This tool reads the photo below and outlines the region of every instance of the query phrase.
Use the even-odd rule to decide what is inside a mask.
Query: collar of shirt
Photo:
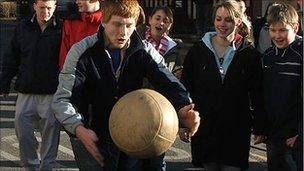
[[[100,23],[103,16],[102,12],[100,11],[95,11],[97,12],[90,13],[82,12],[81,15],[81,19],[84,21],[91,23]]]

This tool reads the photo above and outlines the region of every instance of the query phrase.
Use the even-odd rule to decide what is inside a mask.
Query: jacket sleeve
[[[266,127],[268,118],[266,112],[264,105],[264,101],[263,84],[262,77],[263,73],[262,68],[262,59],[260,55],[261,54],[254,50],[253,53],[255,55],[251,55],[251,56],[248,67],[248,73],[249,73],[248,77],[249,83],[248,81],[249,89],[249,95],[251,102],[252,111],[253,123],[253,134],[258,135],[266,135],[267,128]]]
[[[169,70],[165,65],[164,60],[164,58],[154,49],[152,45],[146,42],[146,49],[148,58],[144,58],[147,59],[145,65],[148,66],[144,68],[146,68],[146,75],[149,81],[155,89],[166,97],[173,105],[176,110],[177,111],[186,105],[190,104],[192,101],[188,93],[185,88],[178,80]]]
[[[7,52],[6,50],[2,59],[2,63],[0,75],[0,93],[9,93],[10,88],[10,84],[13,77],[17,74],[20,63],[20,47],[19,36],[21,35],[20,33],[19,24],[15,29],[13,35],[13,36],[9,44],[8,45]]]
[[[78,125],[83,125],[82,121],[82,117],[77,108],[77,104],[81,104],[76,101],[72,101],[72,95],[74,100],[81,99],[83,89],[86,78],[86,68],[83,61],[79,61],[82,54],[98,40],[96,34],[86,38],[79,42],[73,45],[70,51],[68,52],[66,62],[63,69],[59,75],[59,84],[56,92],[53,99],[52,107],[54,111],[56,119],[64,126],[64,128],[68,131],[73,134],[75,134],[75,130]]]
[[[62,35],[60,51],[59,58],[59,69],[62,70],[63,68],[64,63],[69,50],[71,48],[70,41],[70,31],[69,22],[67,19],[64,23],[62,30]]]

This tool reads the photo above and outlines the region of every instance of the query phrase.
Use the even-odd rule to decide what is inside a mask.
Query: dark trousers
[[[277,141],[269,140],[266,145],[267,145],[267,157],[268,171],[296,171],[297,169],[296,164],[293,157],[293,152],[292,148],[287,147],[285,140]]]
[[[165,153],[159,156],[151,159],[138,159],[134,157],[129,156],[119,150],[116,145],[110,142],[105,142],[99,143],[99,150],[103,156],[105,165],[102,168],[90,153],[86,150],[84,146],[79,139],[70,137],[70,139],[75,157],[76,162],[78,167],[80,171],[84,171],[88,170],[93,171],[166,171],[166,164],[164,160]]]

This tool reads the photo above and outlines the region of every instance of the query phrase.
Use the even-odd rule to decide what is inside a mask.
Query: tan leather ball
[[[114,106],[111,113],[109,121],[109,126],[110,134],[115,144],[117,145],[119,149],[127,154],[140,158],[152,158],[160,155],[169,149],[175,141],[178,130],[178,118],[175,109],[167,99],[159,93],[153,90],[147,89],[140,89],[129,93],[122,97]]]

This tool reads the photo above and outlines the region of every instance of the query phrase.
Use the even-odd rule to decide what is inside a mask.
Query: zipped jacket
[[[264,82],[265,101],[265,105],[269,120],[269,139],[276,140],[285,140],[294,136],[298,134],[298,129],[303,113],[303,43],[303,38],[297,39],[285,49],[279,49],[276,47],[272,47],[265,51],[263,58]]]
[[[190,104],[191,100],[188,93],[183,86],[168,69],[165,65],[163,57],[153,48],[151,44],[141,40],[138,34],[134,32],[131,37],[129,46],[126,50],[119,72],[115,75],[111,62],[111,58],[105,47],[103,29],[104,28],[100,27],[99,33],[88,37],[73,46],[69,52],[63,69],[59,76],[59,85],[57,91],[54,96],[53,107],[56,117],[68,132],[75,134],[75,130],[78,125],[84,124],[82,120],[89,116],[84,113],[81,113],[83,104],[91,104],[92,111],[89,128],[96,132],[98,137],[102,137],[103,140],[110,140],[108,125],[109,116],[112,108],[119,98],[127,93],[142,87],[144,77],[148,78],[151,84],[172,103],[177,111],[184,106]]]
[[[51,94],[55,93],[58,82],[58,76],[59,72],[58,65],[58,59],[60,43],[61,29],[61,23],[53,18],[51,23],[47,26],[43,32],[42,32],[38,23],[37,22],[35,14],[33,17],[22,21],[17,25],[14,31],[13,37],[3,58],[0,76],[0,92],[4,93],[8,93],[10,89],[10,84],[13,77],[17,75],[17,79],[15,84],[15,88],[18,92],[34,94]]]

